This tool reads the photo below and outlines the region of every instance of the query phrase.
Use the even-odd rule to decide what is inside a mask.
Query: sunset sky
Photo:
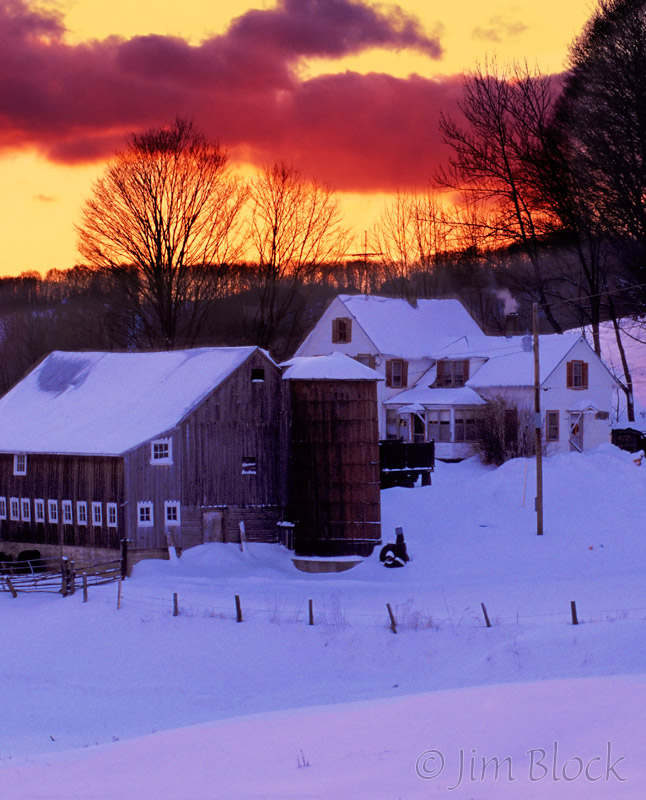
[[[74,227],[81,204],[110,155],[122,145],[126,133],[168,123],[177,115],[192,118],[200,129],[227,148],[233,162],[247,168],[286,159],[340,191],[347,220],[357,234],[357,247],[391,191],[422,189],[446,151],[437,132],[439,109],[455,113],[463,73],[494,54],[500,63],[519,58],[553,73],[562,70],[568,45],[590,15],[593,0],[452,0],[403,0],[397,5],[345,0],[236,1],[96,0],[0,0],[0,233],[3,244],[0,275],[73,266],[78,260]]]

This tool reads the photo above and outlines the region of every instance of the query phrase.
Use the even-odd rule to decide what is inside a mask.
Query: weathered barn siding
[[[291,445],[292,488],[290,510],[295,523],[294,538],[296,552],[300,555],[369,555],[380,540],[380,486],[376,382],[343,380],[290,380],[292,426]]]
[[[179,434],[176,430],[158,438],[171,439],[173,464],[151,464],[151,442],[147,442],[125,455],[124,473],[125,493],[127,500],[124,512],[129,538],[133,541],[133,550],[146,550],[163,549],[167,547],[165,517],[165,501],[179,501],[181,497],[181,460],[179,456]],[[139,526],[138,521],[138,510],[137,503],[142,501],[153,503],[153,526]]]
[[[227,378],[171,431],[159,436],[172,440],[172,464],[151,464],[151,441],[126,454],[125,462],[125,484],[128,503],[125,513],[135,549],[153,549],[166,547],[166,531],[170,530],[174,544],[186,548],[203,543],[209,536],[205,529],[204,514],[214,510],[222,515],[219,541],[240,541],[240,521],[244,522],[248,541],[278,541],[278,523],[285,506],[285,482],[286,440],[282,434],[283,420],[280,370],[260,351],[255,351],[240,367]],[[164,512],[165,501],[180,501],[181,525],[167,528]],[[137,502],[153,502],[153,526],[141,526],[138,521]],[[258,370],[263,370],[264,378],[260,379]]]
[[[123,459],[116,457],[29,454],[27,458],[27,470],[25,475],[14,475],[14,455],[0,453],[0,497],[6,498],[7,517],[0,522],[0,531],[2,540],[73,547],[84,546],[95,548],[118,548],[121,538],[126,535],[125,520],[122,512],[124,500]],[[30,522],[10,520],[11,497],[29,500]],[[108,526],[106,503],[115,503],[117,507],[117,527]],[[45,522],[35,522],[35,499],[42,499],[45,503]],[[78,524],[77,501],[87,502],[87,525]],[[92,502],[100,502],[102,506],[102,525],[93,525]],[[72,501],[72,524],[63,524],[63,500]],[[57,500],[58,523],[51,523],[48,511],[48,500]]]

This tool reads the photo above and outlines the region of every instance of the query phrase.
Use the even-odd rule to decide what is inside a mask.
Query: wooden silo
[[[291,415],[290,516],[294,523],[294,549],[297,556],[337,557],[342,556],[369,556],[381,539],[377,381],[381,379],[376,372],[346,356],[336,353],[329,356],[292,359],[283,377],[288,381]]]

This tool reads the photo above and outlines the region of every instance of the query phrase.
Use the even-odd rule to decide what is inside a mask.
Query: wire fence
[[[538,613],[490,614],[485,604],[456,610],[447,607],[437,612],[410,599],[396,603],[384,603],[373,610],[349,608],[342,600],[334,596],[316,599],[304,597],[297,599],[268,598],[263,605],[259,605],[257,599],[248,603],[238,595],[231,595],[230,603],[220,598],[210,602],[187,593],[183,596],[176,592],[166,595],[143,593],[127,583],[119,595],[119,607],[134,607],[149,614],[162,617],[172,616],[199,617],[243,621],[262,621],[271,623],[321,625],[338,630],[352,626],[390,628],[395,633],[401,630],[428,630],[432,629],[471,630],[516,625],[531,625],[535,623],[562,625],[609,623],[625,619],[646,620],[646,607],[626,607],[595,609],[586,608],[578,609],[574,600],[561,610]]]

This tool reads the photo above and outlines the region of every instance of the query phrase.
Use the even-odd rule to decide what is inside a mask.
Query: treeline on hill
[[[369,293],[402,298],[411,302],[424,298],[458,298],[489,334],[524,333],[531,330],[532,305],[536,294],[531,285],[531,264],[517,246],[479,254],[472,251],[437,254],[432,265],[413,264],[404,273],[381,261],[363,259],[319,266],[297,283],[288,275],[275,287],[274,314],[271,336],[260,342],[256,331],[265,286],[257,265],[241,264],[218,268],[220,291],[201,311],[199,325],[190,327],[178,321],[179,330],[191,331],[186,337],[179,336],[173,347],[261,344],[277,359],[288,358],[321,315],[328,303],[339,293]],[[107,270],[78,266],[68,270],[51,270],[43,276],[35,272],[0,279],[0,392],[5,392],[41,358],[53,350],[131,350],[164,347],[160,341],[151,341],[145,322],[146,306],[134,307],[128,300],[122,279]],[[576,285],[568,274],[577,268],[567,248],[545,244],[544,262],[549,268],[551,290],[562,299],[553,309],[563,329],[589,324],[589,305],[577,296]],[[548,321],[541,317],[541,331],[553,332]],[[190,301],[181,313],[191,315]],[[132,269],[129,278],[136,281],[136,270]]]

